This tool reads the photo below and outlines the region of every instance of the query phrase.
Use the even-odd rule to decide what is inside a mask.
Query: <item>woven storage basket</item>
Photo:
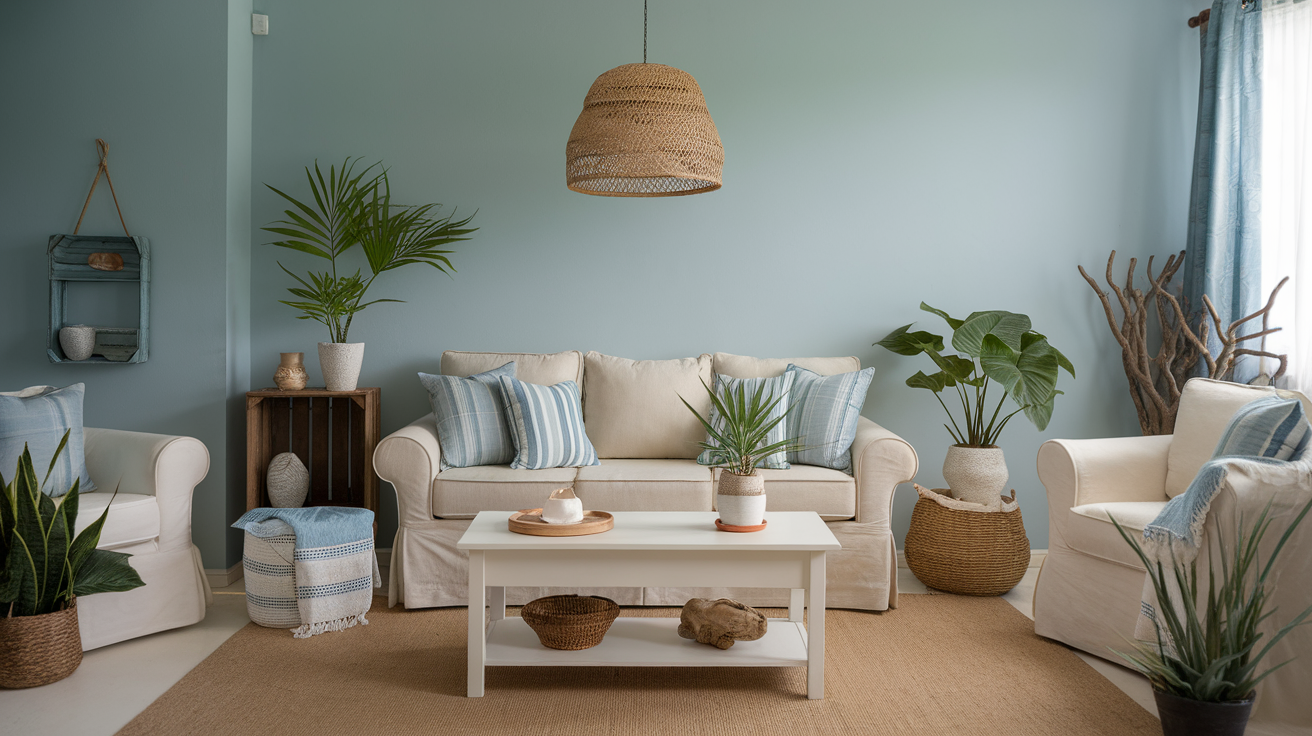
[[[294,564],[295,534],[288,524],[286,532],[272,537],[257,537],[249,532],[245,533],[243,557],[244,581],[248,613],[251,620],[258,625],[275,628],[296,628],[302,624],[296,593],[296,582]]]
[[[1030,549],[1023,525],[1020,509],[994,512],[973,511],[946,507],[929,494],[948,495],[946,490],[928,490],[916,485],[920,496],[913,511],[910,527],[905,542],[905,554],[908,566],[920,581],[932,588],[961,595],[1000,596],[1015,587],[1025,573],[1030,561]],[[1014,503],[1015,493],[1013,489],[1010,501]]]
[[[43,615],[0,618],[0,688],[27,688],[45,685],[64,679],[73,673],[81,663],[83,655],[75,599],[68,609]]]
[[[612,599],[596,596],[556,595],[537,599],[525,604],[521,610],[521,616],[538,636],[541,643],[548,648],[563,650],[580,650],[590,648],[599,644],[619,613],[619,606]]]

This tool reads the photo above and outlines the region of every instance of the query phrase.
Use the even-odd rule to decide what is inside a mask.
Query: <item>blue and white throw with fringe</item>
[[[368,625],[366,615],[372,602],[373,589],[382,586],[374,549],[373,529],[374,513],[366,509],[331,507],[309,507],[305,508],[260,508],[249,511],[232,525],[257,537],[270,538],[285,534],[289,526],[295,536],[293,563],[295,582],[295,603],[300,615],[300,626],[292,630],[295,638],[304,638],[328,631],[339,631],[357,625]]]

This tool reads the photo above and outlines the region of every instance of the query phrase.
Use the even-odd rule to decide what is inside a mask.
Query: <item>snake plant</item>
[[[14,478],[7,484],[0,478],[0,557],[4,563],[0,576],[0,603],[10,616],[28,616],[46,614],[69,608],[75,596],[130,590],[145,584],[127,561],[129,554],[96,549],[109,509],[79,534],[73,536],[79,505],[79,481],[75,479],[71,489],[57,502],[41,492],[70,436],[66,432],[53,457],[43,482],[38,485],[32,457],[26,446],[18,462]]]

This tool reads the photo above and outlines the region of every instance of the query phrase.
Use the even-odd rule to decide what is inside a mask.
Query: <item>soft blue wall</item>
[[[1180,50],[1190,37],[1180,2],[1049,2],[992,8],[973,2],[659,2],[650,7],[649,59],[690,71],[702,86],[725,147],[724,189],[711,194],[667,199],[611,199],[572,194],[563,184],[564,143],[592,79],[613,66],[641,59],[641,4],[595,0],[555,3],[259,0],[255,9],[270,14],[271,35],[255,40],[254,221],[257,227],[278,217],[278,202],[259,182],[302,191],[300,166],[354,156],[386,160],[403,199],[479,208],[477,239],[459,249],[454,280],[418,269],[386,275],[374,295],[404,298],[408,304],[375,306],[357,318],[351,338],[368,343],[362,384],[383,386],[385,433],[429,411],[414,372],[435,370],[444,349],[525,351],[592,350],[635,358],[668,358],[718,350],[759,356],[854,355],[878,368],[865,413],[911,440],[921,456],[920,483],[938,486],[948,439],[937,402],[901,382],[926,364],[871,348],[888,330],[912,320],[940,328],[915,308],[922,299],[959,315],[989,307],[1026,312],[1079,367],[1046,433],[1015,422],[1003,438],[1033,546],[1047,546],[1046,502],[1033,463],[1042,439],[1137,433],[1116,349],[1095,298],[1076,272],[1076,263],[1100,267],[1113,247],[1125,256],[1171,251],[1182,242],[1193,126]],[[303,271],[313,259],[273,249],[256,229],[252,274],[252,381],[269,384],[280,351],[305,350],[312,380],[319,380],[314,345],[326,332],[277,303],[289,281],[274,260]],[[896,531],[903,536],[915,495],[904,487],[896,503]],[[389,536],[395,520],[389,488],[379,530]]]

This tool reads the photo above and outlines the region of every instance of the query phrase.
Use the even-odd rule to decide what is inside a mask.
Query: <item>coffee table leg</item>
[[[788,620],[792,622],[802,622],[806,589],[792,589],[791,594]]]
[[[505,618],[506,599],[505,586],[492,586],[488,588],[490,596],[490,620],[494,622]]]
[[[484,693],[484,666],[486,651],[485,618],[485,578],[484,569],[485,555],[483,551],[474,550],[469,552],[468,619],[468,644],[467,697],[482,697]]]
[[[809,581],[808,620],[807,630],[808,636],[808,699],[820,699],[824,698],[825,588],[826,581],[825,552],[811,552]]]

